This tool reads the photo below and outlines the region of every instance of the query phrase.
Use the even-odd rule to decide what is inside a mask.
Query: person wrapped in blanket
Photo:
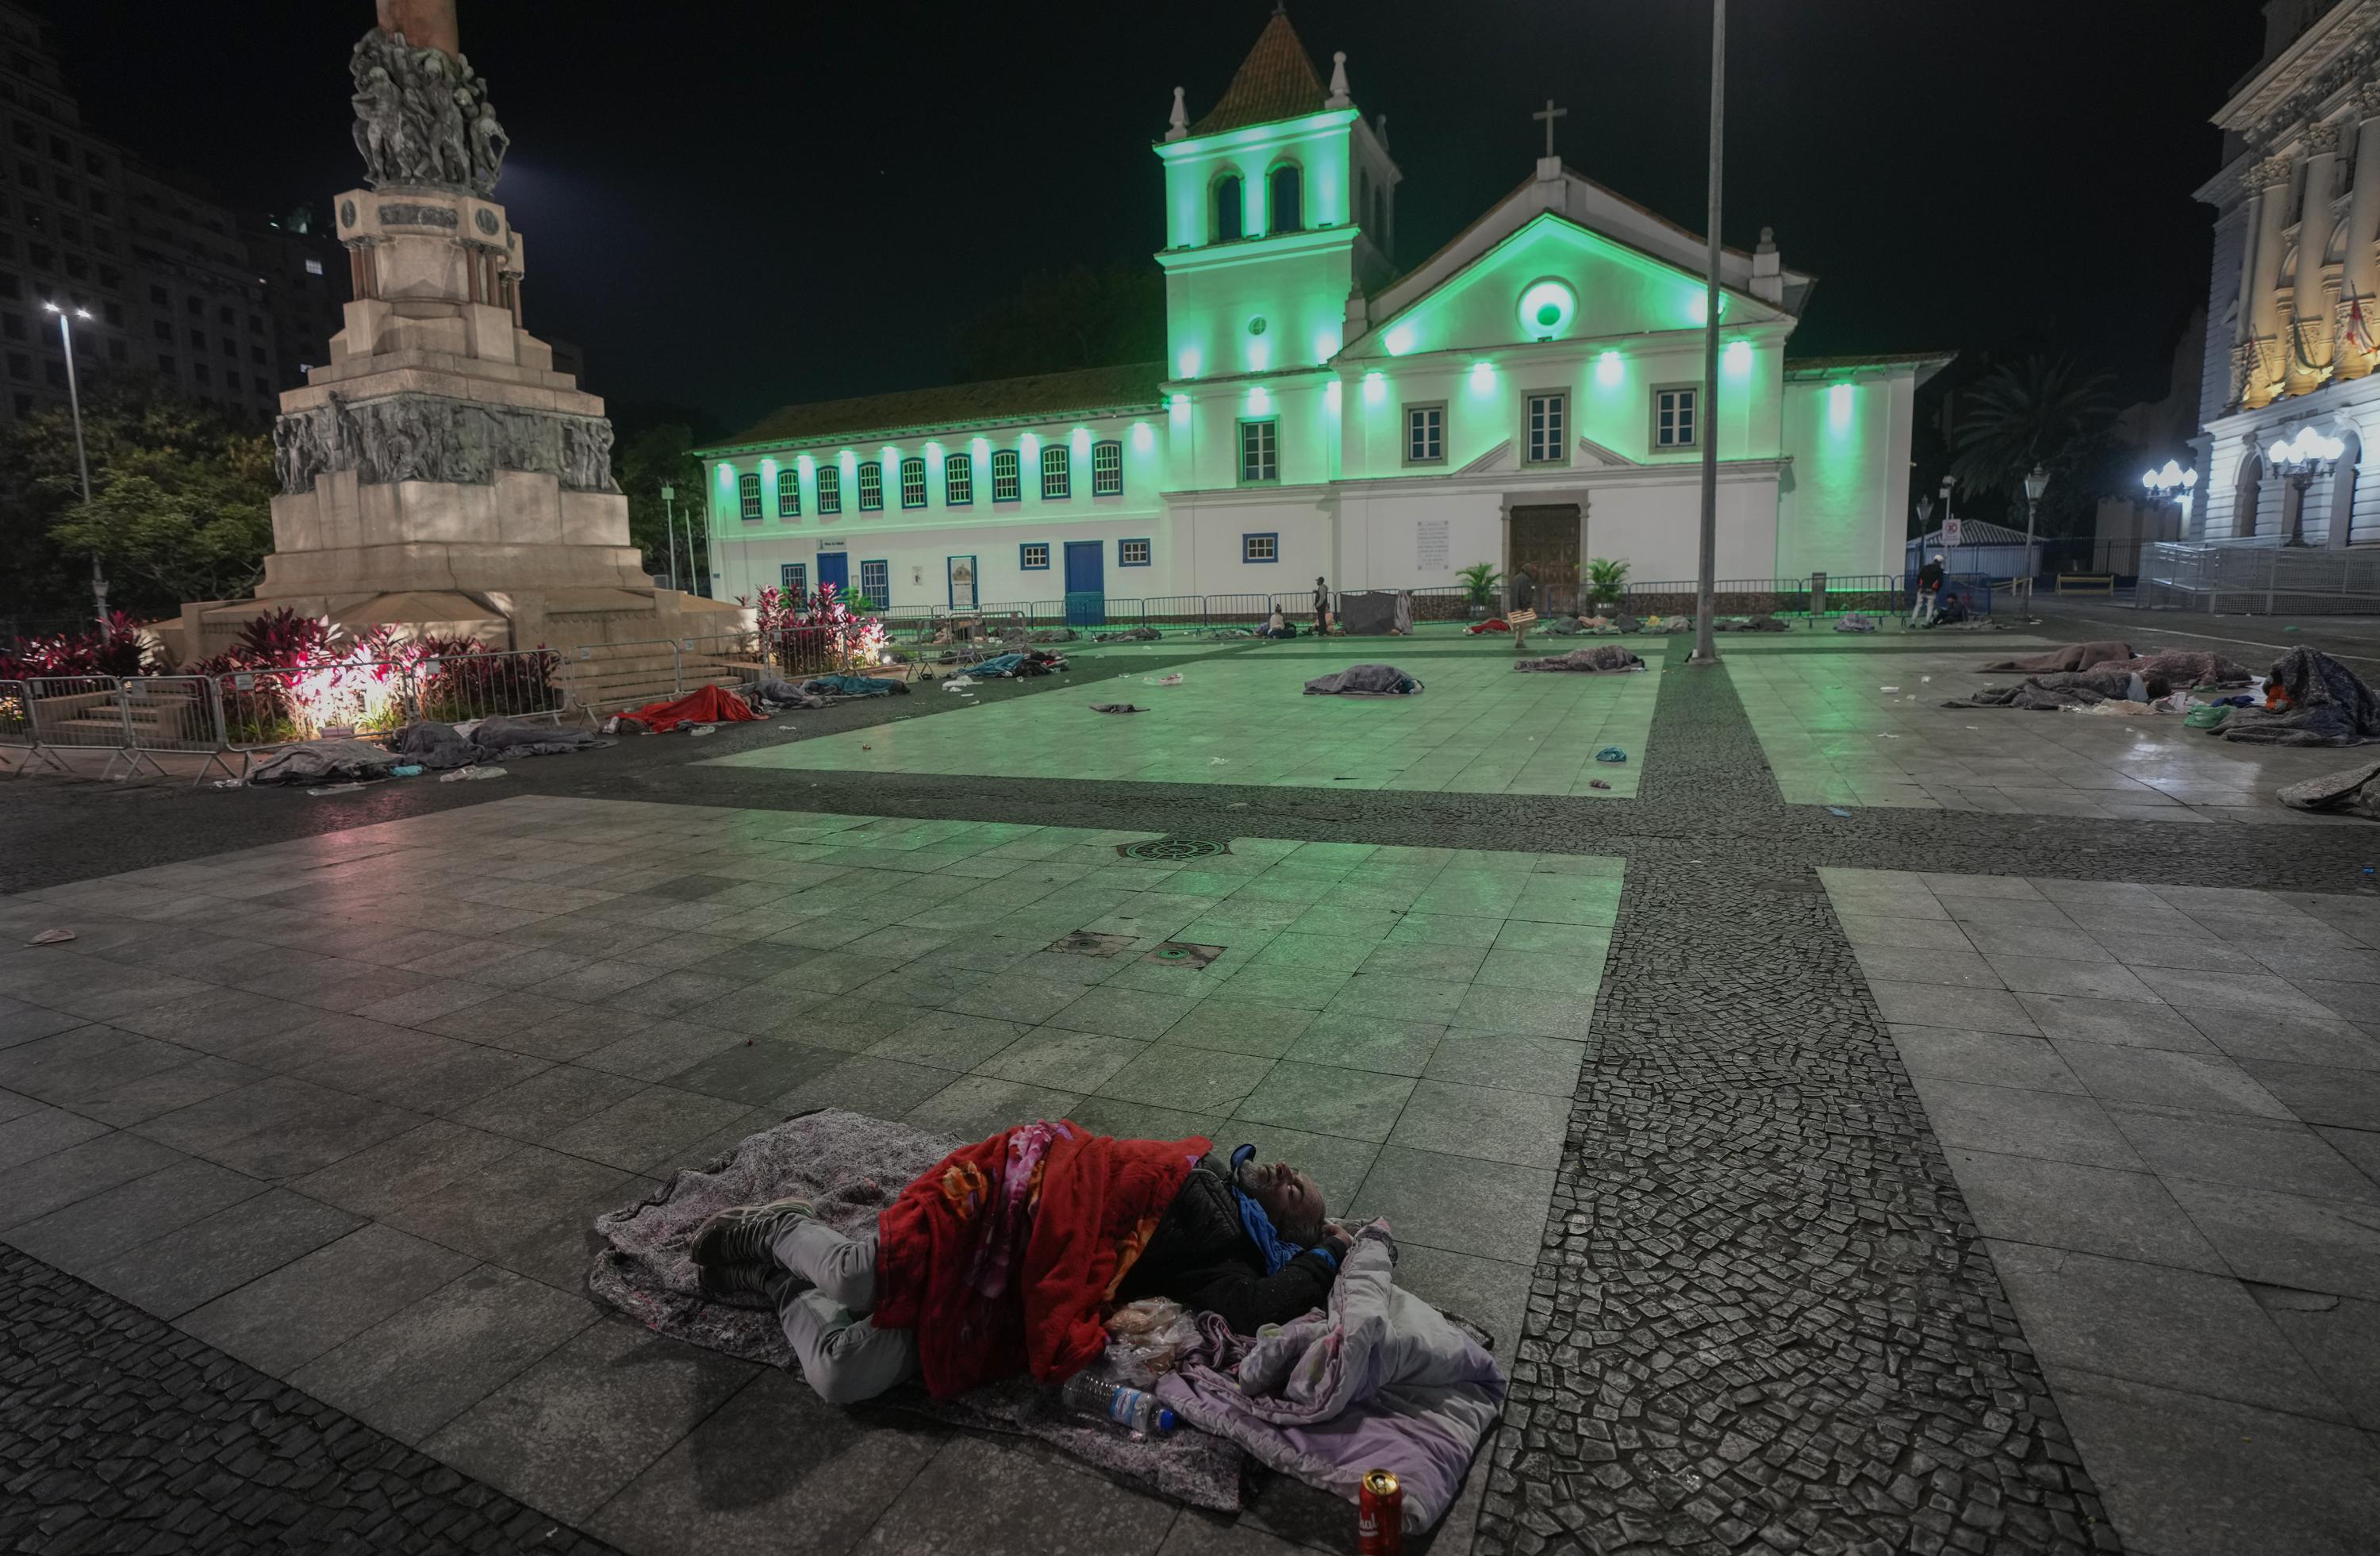
[[[880,1216],[875,1233],[851,1238],[823,1224],[799,1198],[732,1208],[710,1218],[696,1230],[688,1250],[708,1294],[771,1305],[807,1381],[830,1404],[868,1400],[918,1374],[938,1399],[1027,1371],[1043,1382],[1062,1381],[1102,1353],[1108,1310],[1145,1296],[1163,1296],[1219,1317],[1243,1335],[1323,1307],[1351,1239],[1328,1219],[1324,1195],[1312,1177],[1284,1162],[1258,1163],[1249,1144],[1222,1158],[1204,1137],[1169,1142],[1098,1138],[1072,1124],[1040,1122],[959,1149],[911,1184]]]

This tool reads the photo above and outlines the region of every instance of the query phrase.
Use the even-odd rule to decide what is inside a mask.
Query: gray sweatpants
[[[867,1316],[875,1305],[878,1239],[874,1231],[858,1239],[848,1238],[820,1222],[805,1218],[794,1222],[771,1246],[777,1263],[809,1283],[806,1288],[788,1282],[777,1299],[781,1324],[812,1389],[831,1404],[849,1404],[877,1396],[913,1375],[918,1367],[916,1339],[911,1331],[876,1328]]]

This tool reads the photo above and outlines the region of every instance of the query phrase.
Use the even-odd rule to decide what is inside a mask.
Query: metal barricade
[[[30,683],[20,679],[0,680],[0,753],[12,753],[8,772],[15,777],[31,770],[37,764],[63,766],[55,756],[45,756],[33,718]]]
[[[109,753],[101,778],[115,778],[116,764],[130,756],[124,702],[117,676],[97,675],[30,677],[26,682],[30,715],[36,743],[61,772],[74,772],[64,754],[75,750],[96,750]]]
[[[410,718],[453,723],[494,717],[560,718],[567,708],[567,689],[561,675],[562,655],[552,650],[540,649],[423,658],[410,668],[407,712]]]
[[[128,779],[145,765],[160,777],[172,776],[160,758],[170,755],[203,757],[191,781],[194,787],[219,768],[227,778],[241,776],[233,769],[211,677],[187,675],[126,677],[120,684],[127,744]]]

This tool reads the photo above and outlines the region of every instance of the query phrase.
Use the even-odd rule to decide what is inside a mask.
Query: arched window
[[[2251,538],[2257,532],[2259,498],[2264,470],[2261,456],[2251,452],[2242,462],[2236,488],[2230,534],[2234,538]]]
[[[1268,177],[1269,213],[1268,233],[1302,231],[1302,174],[1296,164],[1283,164],[1272,169]]]
[[[1235,174],[1219,178],[1213,188],[1213,240],[1217,242],[1234,241],[1244,237],[1244,202],[1241,179]]]

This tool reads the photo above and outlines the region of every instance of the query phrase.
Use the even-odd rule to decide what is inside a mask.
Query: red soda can
[[[1377,1468],[1366,1471],[1359,1487],[1359,1556],[1402,1556],[1402,1492],[1397,1476],[1390,1470]]]

